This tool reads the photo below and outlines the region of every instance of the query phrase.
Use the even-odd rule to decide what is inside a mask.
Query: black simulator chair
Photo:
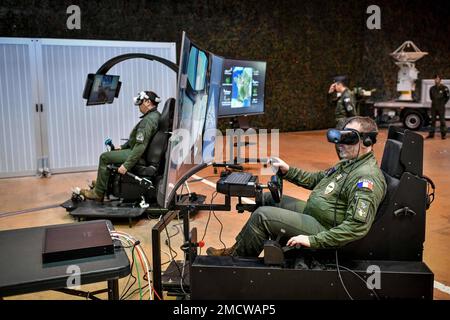
[[[165,164],[165,156],[172,127],[175,104],[175,99],[171,98],[166,101],[159,123],[158,130],[140,160],[131,171],[132,174],[151,182],[151,186],[145,183],[141,183],[130,175],[121,175],[112,169],[107,195],[112,195],[115,197],[123,199],[123,202],[130,203],[138,202],[144,199],[148,203],[152,205],[156,203],[157,188],[164,172]]]
[[[91,201],[84,201],[79,196],[73,195],[71,199],[62,204],[62,205],[71,215],[79,220],[83,218],[128,218],[130,227],[132,219],[140,216],[146,211],[155,211],[158,215],[167,211],[158,205],[157,200],[158,188],[164,188],[160,182],[163,176],[166,161],[165,157],[169,139],[170,138],[175,107],[175,98],[169,98],[166,102],[159,121],[158,130],[153,138],[149,143],[142,157],[132,170],[125,175],[122,175],[117,172],[117,167],[112,166],[108,166],[111,173],[108,184],[106,195],[112,201],[106,201],[102,203]]]
[[[385,146],[381,164],[381,169],[385,177],[387,188],[386,195],[381,204],[369,233],[363,238],[353,242],[340,249],[340,253],[344,258],[361,260],[366,259],[404,261],[422,261],[423,245],[425,238],[425,225],[426,211],[430,200],[427,193],[427,179],[423,175],[423,136],[408,130],[404,130],[391,126],[388,132],[388,138]]]
[[[192,299],[298,299],[349,299],[349,293],[355,299],[433,299],[434,274],[422,260],[423,248],[425,237],[425,214],[435,194],[428,194],[428,185],[429,179],[423,176],[423,137],[415,132],[390,126],[381,164],[387,183],[387,193],[378,210],[370,231],[365,237],[337,249],[307,249],[281,251],[281,246],[269,245],[267,252],[265,246],[264,258],[222,257],[197,256],[190,269],[190,286]],[[381,281],[380,288],[368,289],[366,280],[374,274],[369,272],[373,266],[378,268]],[[204,283],[215,283],[215,286],[205,286]],[[266,257],[268,252],[272,256]]]

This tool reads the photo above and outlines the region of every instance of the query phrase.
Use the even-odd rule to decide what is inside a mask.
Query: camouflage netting
[[[282,131],[294,131],[326,128],[334,124],[333,111],[326,107],[326,93],[333,75],[341,73],[349,75],[352,85],[378,89],[375,98],[388,99],[396,96],[395,87],[398,70],[389,54],[406,40],[411,40],[422,50],[431,53],[417,63],[421,78],[429,78],[436,72],[442,72],[446,78],[450,78],[450,22],[450,1],[375,1],[381,9],[381,30],[368,30],[366,26],[366,9],[372,2],[359,0],[337,1],[235,1],[231,0],[203,1],[110,1],[30,1],[5,0],[0,3],[0,36],[25,37],[70,38],[145,41],[161,41],[176,42],[179,51],[182,30],[186,31],[191,38],[202,47],[222,56],[246,59],[265,60],[268,64],[266,87],[266,112],[264,116],[251,117],[251,124],[258,128],[278,128]],[[67,30],[66,25],[66,8],[72,4],[80,5],[82,15],[82,30]]]

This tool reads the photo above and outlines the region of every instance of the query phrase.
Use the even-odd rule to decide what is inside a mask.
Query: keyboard
[[[256,197],[256,187],[255,187],[258,182],[258,177],[253,175],[249,173],[231,173],[229,176],[223,177],[217,182],[216,187],[217,192],[230,196],[245,197]]]
[[[227,184],[246,185],[247,185],[251,178],[252,178],[252,174],[248,173],[238,173],[234,172],[236,173],[231,173],[231,174],[227,176],[224,182]]]

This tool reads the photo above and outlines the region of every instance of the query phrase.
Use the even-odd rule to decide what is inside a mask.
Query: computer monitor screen
[[[114,98],[119,87],[119,76],[115,75],[108,75],[96,74],[90,77],[93,80],[88,97],[87,101],[87,105],[96,105],[108,103],[113,103]]]
[[[212,53],[202,49],[196,45],[183,33],[182,45],[180,59],[180,67],[178,77],[178,89],[173,128],[168,150],[165,175],[166,179],[166,185],[164,206],[168,207],[172,202],[178,188],[193,172],[204,167],[206,163],[213,161],[214,157],[214,143],[217,124],[217,110],[219,95],[221,65]]]
[[[222,70],[222,79],[218,115],[220,117],[228,117],[245,115],[260,114],[264,113],[265,76],[266,72],[266,62],[260,61],[242,60],[224,59]]]

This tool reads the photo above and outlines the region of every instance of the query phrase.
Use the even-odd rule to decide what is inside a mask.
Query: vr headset
[[[341,130],[335,129],[329,129],[327,132],[327,138],[328,142],[336,144],[355,145],[361,140],[363,141],[363,145],[367,147],[371,146],[376,143],[376,139],[378,132],[367,132],[361,133],[354,129],[345,129]]]
[[[154,92],[148,91],[150,92],[141,91],[137,96],[133,98],[133,101],[134,105],[140,105],[146,99],[151,100],[153,103],[158,104],[161,100]]]

